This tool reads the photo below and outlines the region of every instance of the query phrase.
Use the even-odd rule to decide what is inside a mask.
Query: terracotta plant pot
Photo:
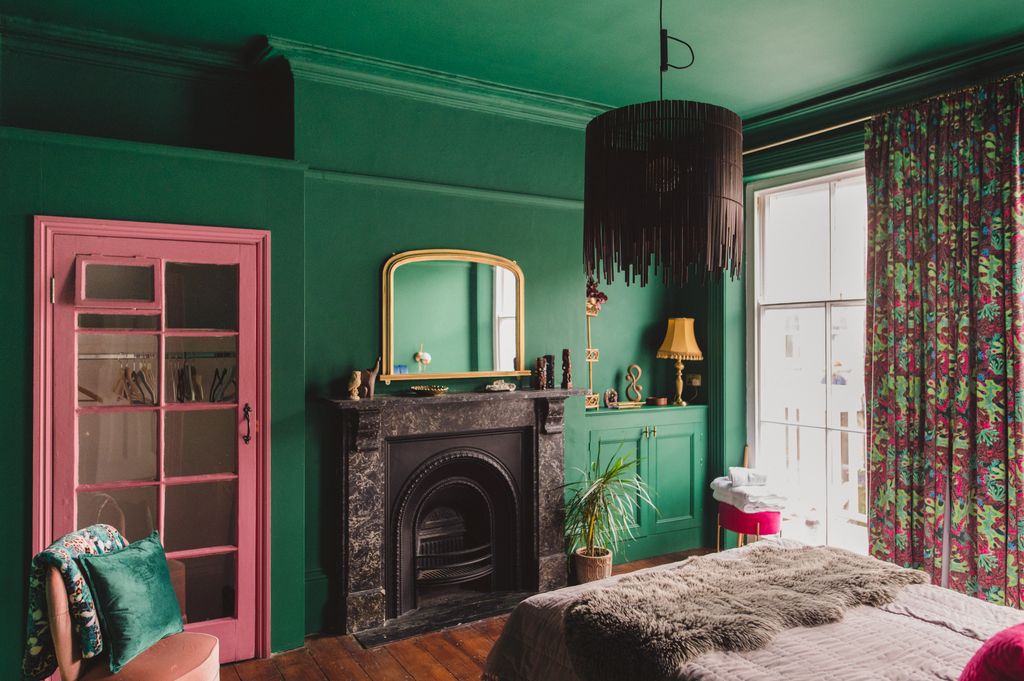
[[[596,556],[589,556],[584,554],[586,548],[580,548],[575,551],[575,565],[577,581],[581,584],[610,577],[612,572],[612,552],[606,548],[595,547]]]

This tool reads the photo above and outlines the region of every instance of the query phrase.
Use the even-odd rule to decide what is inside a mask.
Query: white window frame
[[[825,364],[826,373],[832,366],[832,345],[829,341],[833,307],[865,305],[865,299],[835,300],[802,300],[794,302],[762,304],[760,298],[764,247],[761,231],[764,220],[764,201],[759,200],[758,194],[771,190],[786,190],[827,182],[835,182],[864,173],[863,158],[858,160],[774,177],[749,183],[745,186],[745,242],[748,246],[745,277],[746,285],[746,317],[747,423],[748,441],[751,445],[750,466],[756,466],[760,444],[762,369],[760,360],[761,318],[765,309],[791,309],[824,306],[826,335]],[[828,433],[832,431],[866,434],[864,428],[833,426],[827,421],[828,401],[831,397],[831,390],[826,390],[826,422],[821,426],[806,426],[826,433],[826,444],[826,508],[828,501],[828,486],[834,473],[829,465],[828,446]],[[831,278],[831,261],[827,269]],[[826,542],[830,530],[826,525]]]
[[[510,371],[515,369],[515,359],[513,351],[512,365],[504,369],[501,365],[501,356],[502,349],[500,332],[502,321],[512,320],[516,322],[516,308],[513,304],[512,314],[501,315],[502,301],[505,285],[510,277],[513,288],[517,287],[517,281],[513,273],[499,266],[493,266],[493,306],[494,316],[492,320],[493,330],[492,334],[493,340],[494,369],[498,371]],[[501,272],[507,272],[509,276],[504,276]]]

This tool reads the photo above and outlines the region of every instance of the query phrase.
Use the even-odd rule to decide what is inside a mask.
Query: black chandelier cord
[[[695,53],[692,46],[686,41],[669,35],[663,24],[663,6],[664,0],[659,0],[659,23],[661,59],[659,77],[659,100],[663,100],[663,81],[664,73],[670,68],[677,70],[683,70],[692,66],[695,61]],[[691,59],[686,65],[677,65],[669,63],[668,58],[668,40],[672,40],[687,47],[690,53]]]

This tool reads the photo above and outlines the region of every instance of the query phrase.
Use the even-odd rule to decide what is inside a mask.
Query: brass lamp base
[[[682,398],[683,382],[682,373],[684,365],[681,360],[677,359],[675,362],[676,376],[676,394],[673,402],[673,406],[689,406]]]

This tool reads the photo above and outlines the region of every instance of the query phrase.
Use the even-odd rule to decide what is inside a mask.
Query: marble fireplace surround
[[[379,396],[373,399],[333,401],[343,416],[342,503],[342,585],[345,632],[354,633],[382,626],[387,618],[389,598],[384,565],[390,509],[385,508],[388,496],[386,486],[387,447],[390,439],[422,435],[467,434],[491,430],[526,429],[534,436],[532,469],[534,495],[523,502],[533,505],[535,551],[525,567],[527,581],[543,592],[566,585],[566,560],[563,535],[564,513],[563,485],[564,475],[564,407],[567,397],[582,394],[582,390],[523,390],[510,393],[456,393],[430,397]]]

